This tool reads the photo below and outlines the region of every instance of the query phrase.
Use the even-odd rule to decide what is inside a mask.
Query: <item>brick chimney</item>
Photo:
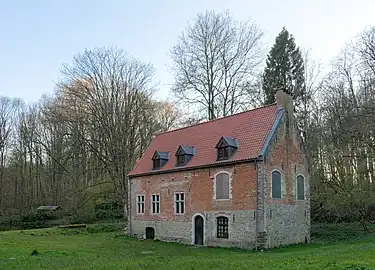
[[[293,112],[293,99],[291,95],[286,92],[284,88],[280,88],[276,90],[275,98],[277,103],[279,107],[283,107],[284,109],[289,111],[291,108]]]
[[[289,130],[289,134],[291,135],[293,134],[294,122],[294,112],[293,97],[289,94],[288,94],[284,88],[279,88],[281,89],[277,89],[275,96],[276,102],[278,106],[278,108],[282,108],[285,110],[285,114],[286,118],[285,117],[287,129]]]

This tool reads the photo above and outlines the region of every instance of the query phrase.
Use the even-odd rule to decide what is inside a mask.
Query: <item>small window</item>
[[[304,177],[301,175],[300,174],[297,178],[297,199],[299,200],[303,200],[305,199],[304,186]]]
[[[228,159],[229,155],[229,147],[225,146],[227,147],[222,147],[218,148],[218,155],[217,159],[220,160]]]
[[[153,170],[157,170],[160,169],[168,162],[169,158],[169,152],[155,151],[155,152],[152,158],[153,164]]]
[[[225,173],[219,173],[215,178],[215,198],[218,199],[229,199],[230,197],[230,179],[229,174]]]
[[[282,195],[281,182],[281,173],[278,171],[273,171],[271,175],[271,185],[272,189],[271,194],[273,199],[281,199]]]
[[[181,166],[185,165],[186,159],[186,155],[184,154],[180,154],[182,155],[178,155],[177,158],[177,166]]]
[[[184,214],[184,193],[175,193],[175,214]]]
[[[161,161],[158,157],[157,159],[154,159],[153,162],[153,169],[160,169],[161,167]]]
[[[176,166],[183,166],[187,164],[193,157],[195,154],[195,148],[192,146],[186,146],[180,145],[177,150],[175,155],[176,157]]]
[[[140,214],[144,214],[145,206],[145,196],[143,195],[138,195],[137,198],[137,213]]]
[[[160,195],[152,195],[151,198],[151,210],[153,214],[159,214],[160,212]]]
[[[218,161],[222,160],[226,160],[234,154],[238,146],[237,144],[237,140],[234,138],[223,136],[222,136],[219,141],[216,145],[217,153],[217,159]]]
[[[228,239],[229,238],[228,229],[228,218],[226,217],[221,216],[217,218],[217,238],[224,238]]]

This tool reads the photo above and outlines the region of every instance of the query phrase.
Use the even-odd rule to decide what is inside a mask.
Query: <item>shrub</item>
[[[123,208],[122,204],[116,201],[109,200],[109,201],[100,202],[96,203],[94,210],[95,211],[96,219],[98,220],[119,219],[123,217]]]

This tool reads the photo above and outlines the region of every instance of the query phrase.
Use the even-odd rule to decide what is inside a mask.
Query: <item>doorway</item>
[[[202,216],[201,215],[197,215],[194,220],[194,244],[199,245],[203,245],[204,241],[204,221]]]
[[[151,239],[152,241],[155,237],[155,232],[154,228],[150,227],[146,227],[145,231],[146,237],[146,239]]]

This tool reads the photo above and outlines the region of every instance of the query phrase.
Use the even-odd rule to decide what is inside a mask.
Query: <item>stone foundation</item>
[[[308,209],[305,204],[299,205],[289,205],[275,204],[271,204],[266,206],[267,220],[268,248],[276,247],[281,245],[285,245],[299,243],[310,242],[310,219]]]
[[[256,221],[254,211],[216,211],[212,212],[202,213],[204,220],[204,245],[207,246],[235,247],[250,249],[254,249],[256,246]],[[146,227],[153,227],[155,231],[155,239],[159,239],[163,241],[183,243],[184,244],[193,244],[193,232],[192,221],[187,222],[165,221],[154,221],[132,220],[131,224],[132,228],[132,234],[144,239],[145,239],[145,231]],[[216,218],[220,216],[224,216],[228,218],[228,227],[229,239],[216,238],[217,227]]]

